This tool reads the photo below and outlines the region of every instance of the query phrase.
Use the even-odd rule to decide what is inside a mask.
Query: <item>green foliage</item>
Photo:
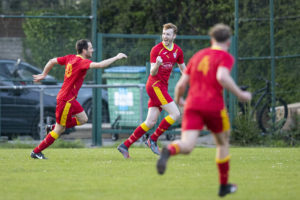
[[[232,144],[244,146],[257,146],[262,144],[263,138],[260,133],[261,132],[256,121],[254,120],[252,115],[251,114],[251,109],[249,105],[248,104],[247,111],[244,115],[242,113],[235,117],[233,124],[233,129],[232,131],[230,140]]]
[[[300,90],[299,92],[300,83],[298,79],[300,71],[300,58],[278,58],[278,56],[285,56],[298,55],[300,50],[300,41],[297,39],[300,33],[299,18],[295,17],[300,15],[299,9],[300,7],[300,2],[289,0],[287,1],[279,0],[274,2],[274,24],[275,56],[277,56],[275,63],[275,76],[276,82],[281,86],[275,88],[275,94],[283,98],[288,103],[298,102],[300,98]],[[239,29],[239,46],[238,51],[239,57],[244,57],[263,56],[267,57],[271,55],[270,38],[270,20],[269,1],[253,0],[244,0],[239,2],[239,14],[240,18]],[[257,76],[261,76],[267,79],[271,80],[271,63],[269,59],[253,59],[255,60],[239,61],[238,66],[238,70],[239,84],[248,84],[254,90],[260,88],[262,83],[256,79]]]
[[[187,1],[167,1],[161,4],[158,0],[145,1],[129,0],[124,5],[124,1],[111,1],[105,0],[100,2],[100,9],[98,14],[100,22],[99,28],[100,32],[111,33],[124,33],[161,34],[161,25],[168,22],[173,22],[178,26],[180,35],[206,35],[209,28],[215,23],[222,22],[233,26],[234,20],[234,1],[199,1],[195,0]],[[240,57],[265,56],[270,56],[270,42],[269,1],[251,0],[239,1],[239,13],[240,17],[239,28],[239,43],[238,53]],[[275,17],[275,52],[276,56],[281,56],[297,54],[300,50],[299,40],[295,40],[300,33],[300,26],[295,26],[300,19],[289,19],[288,17],[295,16],[299,16],[300,1],[274,1]],[[276,87],[276,95],[280,96],[289,103],[296,102],[300,99],[300,93],[298,89],[300,86],[300,82],[296,80],[300,75],[300,58],[276,59],[276,81],[282,87]],[[271,79],[271,69],[270,60],[266,59],[255,59],[257,60],[239,61],[238,66],[238,72],[239,84],[248,84],[254,92],[264,84],[256,79],[258,75],[267,79]],[[194,52],[210,44],[201,45],[193,41],[183,40],[185,41],[176,40],[175,42],[182,46],[185,54],[186,63]],[[144,65],[145,59],[148,59],[147,55],[138,57],[134,63],[140,65]],[[132,57],[134,50],[123,49]],[[122,47],[122,43],[116,46],[110,41],[115,50],[117,46]],[[143,49],[151,50],[149,45]],[[131,46],[131,44],[125,42],[125,46]],[[142,52],[143,47],[138,49],[138,52]],[[128,23],[123,23],[124,18]],[[133,45],[133,49],[138,47]],[[128,59],[129,63],[133,62]]]
[[[67,14],[74,9],[76,10],[81,9],[82,11],[87,10],[89,10],[91,1],[92,0],[49,0],[45,1],[35,0],[2,0],[3,3],[0,4],[0,8],[1,13],[10,14],[23,14],[29,11],[41,10],[45,9],[50,10],[52,14],[56,14],[59,11],[64,10],[66,15]],[[1,10],[2,7],[3,10]]]
[[[161,34],[163,24],[169,22],[175,23],[178,27],[180,35],[187,34],[207,34],[208,27],[217,22],[221,21],[232,25],[233,17],[232,12],[233,8],[233,4],[226,1],[214,1],[200,2],[196,0],[188,1],[170,1],[162,3],[156,0],[149,1],[147,0],[140,1],[136,0],[122,1],[111,1],[105,0],[100,2],[98,13],[98,24],[99,32],[106,33],[125,33],[129,34],[133,33],[148,34]],[[49,59],[51,58],[75,53],[74,48],[75,43],[78,39],[89,37],[89,32],[91,28],[89,20],[67,19],[39,19],[29,18],[23,23],[23,27],[26,37],[24,41],[25,50],[24,53],[27,61],[41,68],[43,68]],[[102,58],[105,59],[113,56],[120,52],[124,52],[129,56],[127,60],[116,63],[114,65],[144,65],[149,59],[149,53],[157,41],[150,39],[117,39],[113,38],[104,40]],[[27,12],[26,15],[59,15],[64,15],[66,12],[69,15],[90,15],[87,0],[80,9],[75,7],[71,10],[67,7],[60,8],[59,10],[47,9]],[[185,57],[186,63],[193,54],[200,49],[209,45],[208,41],[197,41],[189,40],[176,40],[182,47],[185,53]],[[49,73],[61,81],[65,72],[63,67],[54,67]],[[88,74],[87,79],[91,80],[92,77]]]
[[[98,6],[98,32],[105,33],[144,34],[155,34],[160,35],[163,24],[169,22],[176,24],[178,28],[178,35],[206,35],[209,28],[216,23],[222,22],[228,24],[233,28],[234,22],[234,1],[228,0],[191,0],[187,1],[179,0],[162,1],[156,0],[120,0],[116,1],[106,0],[101,0]],[[23,25],[26,38],[24,42],[26,49],[24,53],[27,61],[42,68],[50,58],[75,53],[74,44],[79,38],[90,38],[91,25],[90,20],[74,19],[30,19],[25,20]],[[238,53],[239,57],[270,56],[270,41],[269,0],[244,0],[239,2],[239,30]],[[294,16],[300,16],[300,1],[286,0],[274,1],[275,56],[286,56],[300,54],[300,40],[296,40],[300,34],[299,18]],[[102,58],[109,58],[119,52],[123,52],[129,55],[128,59],[114,64],[118,65],[144,65],[149,59],[149,54],[152,47],[157,41],[149,39],[113,39],[104,40]],[[289,103],[297,102],[300,98],[300,83],[297,79],[300,75],[300,58],[277,58],[275,64],[275,77],[280,86],[275,88],[275,93],[280,96]],[[28,15],[90,15],[90,0],[75,1],[60,1],[54,0],[49,2],[32,0],[25,1],[13,0],[14,4],[20,9],[25,7]],[[264,84],[256,79],[258,75],[271,80],[271,65],[269,59],[255,59],[253,60],[238,60],[238,84],[250,85],[251,90],[256,90]],[[199,42],[192,40],[178,40],[174,41],[181,46],[185,55],[185,63],[198,50],[209,45],[209,41]],[[50,73],[61,81],[63,77],[63,68],[56,67]],[[87,79],[93,78],[88,74]]]
[[[223,0],[216,0],[212,1],[210,0],[200,1],[196,0],[182,1],[174,0],[162,2],[158,0],[131,0],[123,1],[125,0],[116,1],[104,0],[100,2],[98,14],[100,20],[99,31],[103,33],[124,33],[157,34],[161,34],[162,25],[165,23],[172,22],[178,26],[180,35],[207,35],[207,28],[218,22],[222,22],[233,25],[233,13],[234,9],[233,5],[233,1]]]
[[[291,115],[292,122],[289,130],[278,130],[271,133],[266,141],[268,143],[272,145],[270,146],[273,146],[277,145],[278,142],[280,142],[284,145],[281,146],[299,146],[300,144],[300,116],[295,113],[291,113],[292,117]]]
[[[286,123],[286,119],[285,118],[277,119],[276,115],[275,118],[275,122],[273,122],[272,112],[271,112],[269,113],[268,114],[268,120],[265,124],[266,133],[272,133],[273,135],[277,135],[278,133],[280,134],[282,133],[282,129],[281,129],[284,125]]]
[[[23,23],[23,27],[26,37],[24,40],[24,46],[26,50],[24,53],[26,61],[38,67],[43,68],[49,59],[56,57],[63,56],[69,54],[76,54],[75,46],[76,40],[83,38],[87,38],[90,30],[89,20],[67,19],[55,19],[33,18],[29,18]],[[64,74],[64,67],[55,67],[51,70],[50,74],[55,76],[58,80],[63,80]],[[40,10],[38,11],[28,12],[27,15],[42,15],[47,13],[51,11],[45,10]],[[70,14],[77,15],[82,13],[78,11],[74,11]],[[63,12],[60,14],[63,15]]]
[[[254,120],[253,115],[251,115],[251,108],[249,104],[247,108],[245,114],[240,113],[234,120],[233,125],[233,129],[231,135],[231,142],[233,145],[244,146],[258,146],[281,147],[286,147],[290,146],[291,147],[300,145],[300,123],[299,116],[291,117],[295,120],[292,124],[291,129],[289,130],[276,129],[275,131],[270,128],[265,134],[259,129],[257,121]],[[272,122],[270,119],[270,127],[272,127]],[[281,122],[278,120],[277,125]]]
[[[292,113],[292,119],[294,119],[292,125],[290,127],[291,129],[289,133],[290,133],[289,136],[290,145],[292,146],[296,144],[300,144],[300,115],[299,115],[296,113]]]
[[[105,0],[100,2],[98,14],[99,22],[98,26],[99,32],[104,33],[147,34],[155,34],[160,36],[162,31],[162,25],[169,22],[176,24],[178,28],[178,35],[207,35],[208,28],[213,24],[220,21],[233,25],[233,2],[221,1],[199,1],[195,0],[187,1],[167,1],[163,3],[157,0],[144,0],[140,1],[138,0],[120,1],[111,1]],[[103,40],[103,58],[107,58],[113,56],[119,52],[124,52],[129,56],[126,61],[127,65],[144,65],[149,60],[149,56],[151,49],[160,39],[119,39],[111,38]],[[201,48],[209,46],[209,41],[185,40],[176,39],[175,42],[183,49],[186,63],[194,53]]]

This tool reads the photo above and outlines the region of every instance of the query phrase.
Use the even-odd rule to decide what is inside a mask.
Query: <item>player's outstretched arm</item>
[[[53,58],[49,60],[45,66],[43,71],[42,74],[33,75],[33,80],[34,82],[38,82],[42,80],[46,77],[49,72],[53,67],[56,64],[58,64],[57,59],[58,58]]]
[[[128,58],[126,57],[128,56],[123,53],[118,53],[117,55],[111,58],[104,60],[100,62],[93,62],[90,64],[90,68],[104,68],[110,65],[116,61],[124,58]]]
[[[250,101],[252,97],[251,93],[246,91],[242,91],[236,84],[232,78],[230,74],[230,71],[225,67],[219,67],[217,73],[217,77],[216,77],[219,83],[226,89],[227,89],[235,95],[239,100],[243,102]]]
[[[185,102],[183,98],[183,96],[186,90],[189,80],[189,75],[185,74],[183,74],[180,79],[176,85],[175,90],[175,96],[174,94],[175,98],[174,99],[176,103],[180,106],[184,106]]]

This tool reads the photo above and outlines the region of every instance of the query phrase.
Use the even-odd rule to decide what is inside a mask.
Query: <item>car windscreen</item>
[[[40,71],[32,69],[33,68],[28,67],[25,65],[20,64],[18,68],[18,74],[19,78],[21,78],[23,80],[32,80],[32,75],[41,73]]]
[[[7,63],[0,63],[0,74],[2,77],[3,78],[10,79],[12,76],[12,74],[15,68],[13,64]]]

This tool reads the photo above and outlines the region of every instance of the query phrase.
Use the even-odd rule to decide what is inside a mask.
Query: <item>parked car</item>
[[[85,111],[88,117],[88,123],[90,123],[92,122],[93,110],[93,89],[91,88],[82,87],[79,91],[77,98],[77,101],[81,104]],[[103,89],[102,90],[102,123],[109,123],[108,98],[108,94],[107,90]],[[61,86],[58,88],[54,88],[46,89],[45,92],[52,95],[57,95],[61,87],[62,83],[58,83],[57,85]],[[83,84],[83,86],[88,86],[87,84]]]
[[[37,130],[32,131],[33,127],[38,127],[39,120],[34,119],[37,115],[39,118],[39,90],[31,89],[27,89],[23,91],[19,90],[1,90],[1,133],[30,134],[37,140],[39,136]],[[4,86],[23,85],[33,85],[32,75],[42,73],[42,70],[27,63],[23,62],[19,60],[0,60],[0,85]],[[55,122],[55,116],[56,96],[60,88],[59,86],[57,89],[46,89],[44,93],[44,104],[45,116],[44,123],[49,122]],[[92,100],[93,94],[91,88],[81,88],[79,92],[77,100],[81,103],[89,118],[90,123],[92,119]],[[104,122],[109,122],[107,90],[102,89],[102,103],[103,107],[102,111],[103,115],[102,120]],[[42,82],[42,84],[51,85],[56,85],[61,86],[62,83],[58,83],[56,79],[52,76],[48,75]],[[28,112],[31,109],[37,109],[38,114],[33,111]],[[27,113],[26,117],[25,117],[19,113]],[[24,120],[30,121],[30,123],[23,122]],[[30,129],[28,126],[31,122]],[[19,111],[17,113],[13,110]]]
[[[40,128],[39,124],[40,120],[40,92],[36,89],[0,89],[1,111],[1,136],[8,136],[10,139],[15,136],[20,135],[31,135],[35,139],[40,139]],[[44,123],[55,123],[55,109],[56,107],[55,96],[44,94]],[[11,86],[22,85],[16,81],[10,81],[7,76],[3,76],[0,72],[0,86]]]
[[[42,70],[31,65],[27,63],[23,62],[22,63],[20,59],[17,60],[0,60],[0,71],[1,75],[6,77],[7,80],[10,80],[19,81],[20,84],[25,85],[29,84],[33,84],[32,74],[42,73]],[[52,85],[57,84],[57,80],[52,76],[48,75],[47,76],[42,82],[42,84]]]

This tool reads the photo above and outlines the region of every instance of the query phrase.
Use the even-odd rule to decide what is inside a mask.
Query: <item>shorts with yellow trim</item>
[[[148,103],[148,108],[153,107],[159,107],[160,111],[162,110],[160,106],[165,105],[173,101],[173,100],[169,94],[168,93],[168,85],[165,84],[160,81],[155,81],[157,82],[147,82],[146,86],[146,90],[149,97],[150,97]]]
[[[211,131],[216,134],[226,131],[230,130],[230,123],[227,111],[225,108],[221,110],[215,111],[208,111],[198,110],[190,108],[184,110],[183,118],[182,123],[182,129],[183,131],[190,130],[202,130],[204,126],[204,125]]]
[[[69,101],[57,100],[56,111],[56,122],[61,125],[67,127],[69,127],[69,123],[70,125],[72,121],[72,116],[84,111],[83,107],[80,104],[76,99]]]

